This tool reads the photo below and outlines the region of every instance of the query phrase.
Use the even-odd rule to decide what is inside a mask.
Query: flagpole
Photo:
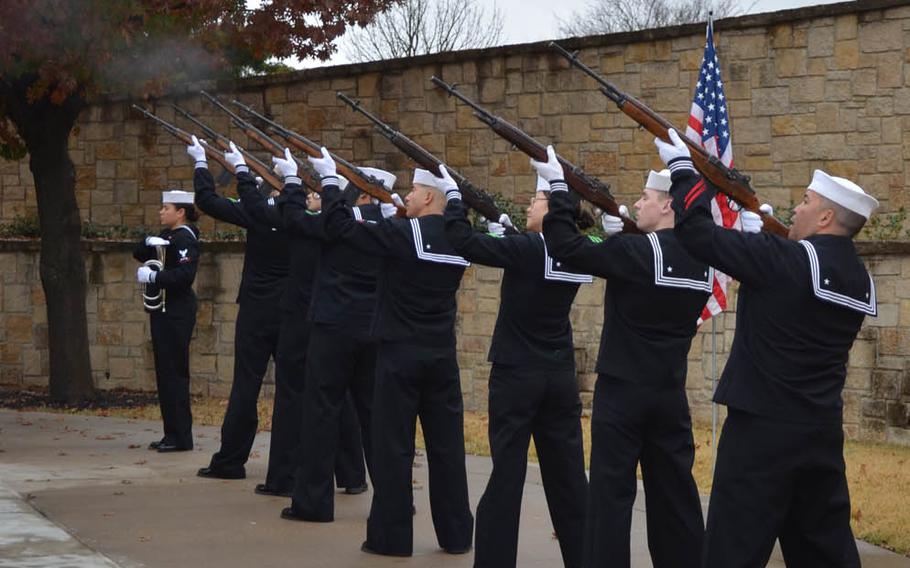
[[[717,435],[718,409],[715,401],[714,403],[714,394],[716,386],[717,370],[717,349],[716,326],[716,315],[711,318],[712,322],[712,349],[711,372],[712,413],[712,475],[713,477],[714,466],[716,459]]]
[[[712,421],[712,478],[716,461],[718,409],[716,402],[714,402],[714,394],[716,389],[717,375],[717,336],[716,321],[717,315],[713,315],[711,319],[712,321],[712,337],[711,378]],[[709,11],[708,28],[710,32],[713,32],[713,11]]]

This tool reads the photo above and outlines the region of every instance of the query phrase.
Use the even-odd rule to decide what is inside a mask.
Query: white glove
[[[444,193],[448,193],[450,191],[458,191],[459,189],[457,184],[447,170],[446,166],[440,163],[439,167],[441,183],[439,183],[439,187]]]
[[[392,193],[391,196],[392,202],[398,207],[402,208],[406,207],[402,199],[399,194],[395,193]]]
[[[288,148],[285,148],[284,154],[284,158],[272,156],[272,161],[274,164],[274,170],[282,178],[297,176],[298,170],[298,165],[296,161]]]
[[[145,245],[150,247],[161,246],[168,246],[171,242],[161,237],[153,236],[147,236],[145,240]]]
[[[389,203],[381,203],[380,208],[381,214],[384,219],[389,219],[387,218],[394,217],[397,213],[398,209],[395,204]]]
[[[610,215],[604,212],[601,217],[603,232],[609,236],[622,232],[623,228],[623,217],[628,218],[628,210],[624,204],[619,209],[620,217]]]
[[[684,158],[691,159],[691,154],[687,145],[682,141],[677,133],[674,129],[669,129],[668,132],[670,143],[665,142],[659,138],[655,138],[654,142],[658,149],[661,160],[667,165],[673,160],[679,158]]]
[[[309,160],[313,167],[320,176],[323,177],[337,176],[337,168],[335,162],[330,153],[324,146],[321,148],[322,158],[308,157]]]
[[[552,145],[547,145],[547,154],[548,158],[547,162],[539,162],[533,159],[530,160],[530,164],[536,171],[539,176],[549,182],[556,180],[560,180],[564,179],[564,173],[562,165],[558,161],[555,151]]]
[[[499,223],[491,221],[487,221],[487,232],[492,235],[499,237],[503,236],[505,233],[505,226]]]
[[[761,231],[763,223],[762,218],[759,214],[749,211],[743,211],[740,216],[742,227],[742,231],[745,233],[757,233]],[[763,213],[767,215],[773,215],[773,209],[771,205],[767,204],[762,204],[759,209]]]
[[[241,151],[240,151],[232,141],[229,143],[230,151],[224,153],[225,160],[234,168],[236,173],[245,172],[250,170],[246,164],[245,159]]]
[[[194,134],[192,136],[192,144],[187,147],[187,152],[193,159],[197,167],[207,167],[207,162],[205,149]]]
[[[515,228],[510,218],[507,214],[504,213],[500,215],[498,222],[500,224],[507,228]]]
[[[255,182],[258,189],[262,185],[264,180],[262,177],[258,176],[255,177]]]
[[[157,272],[146,266],[140,266],[137,270],[137,281],[140,283],[153,283],[155,280],[155,272]]]

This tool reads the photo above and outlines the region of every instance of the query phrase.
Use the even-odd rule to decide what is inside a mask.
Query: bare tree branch
[[[735,0],[591,0],[585,10],[573,13],[567,20],[560,20],[559,31],[564,36],[594,35],[656,28],[691,23],[707,21],[712,11],[714,19],[739,15],[748,12],[755,2],[744,4]]]
[[[474,0],[405,0],[377,17],[373,23],[365,28],[352,30],[346,37],[345,55],[354,62],[360,62],[407,57],[440,52],[489,47],[497,44],[501,38],[503,26],[503,16],[494,3],[489,10]]]

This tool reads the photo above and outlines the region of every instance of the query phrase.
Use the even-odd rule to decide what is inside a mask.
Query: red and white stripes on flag
[[[710,154],[719,158],[724,165],[733,168],[733,156],[727,100],[724,92],[719,61],[715,48],[713,34],[713,23],[709,21],[707,28],[704,55],[697,81],[686,132],[687,137],[702,146]],[[727,287],[732,278],[715,269],[713,291],[698,321],[699,325],[727,308]],[[739,208],[731,204],[725,195],[718,193],[712,203],[712,213],[716,224],[729,228],[741,230]]]

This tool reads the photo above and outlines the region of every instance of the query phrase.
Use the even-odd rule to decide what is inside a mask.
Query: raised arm
[[[489,266],[504,268],[513,268],[521,265],[523,261],[527,263],[527,243],[528,239],[526,235],[497,235],[477,231],[471,226],[467,216],[467,208],[462,201],[459,195],[453,192],[448,198],[448,202],[444,214],[446,236],[458,253],[470,261]]]
[[[647,245],[646,238],[640,235],[626,235],[614,234],[606,239],[580,234],[576,224],[573,204],[570,198],[562,167],[552,146],[547,146],[547,162],[530,161],[539,176],[550,183],[549,210],[543,221],[543,232],[549,255],[582,271],[605,278],[616,276],[632,280],[648,280],[653,277],[653,255]],[[622,224],[620,219],[611,232],[622,231]]]
[[[194,178],[195,204],[200,210],[216,219],[230,223],[245,228],[249,228],[250,221],[242,207],[238,202],[217,194],[215,181],[208,168],[204,147],[200,144],[197,138],[193,135],[192,144],[187,147],[187,153],[194,161]],[[235,170],[238,175],[242,172],[250,172],[240,156],[240,160],[235,166]],[[226,157],[230,156],[229,152]]]
[[[322,147],[322,158],[308,158],[314,168],[321,177],[323,208],[323,219],[325,235],[328,240],[341,239],[366,252],[380,256],[409,256],[414,254],[414,245],[403,219],[384,220],[378,223],[362,223],[355,220],[349,208],[346,207],[341,197],[335,163],[327,149]]]
[[[350,210],[345,204],[337,183],[337,178],[325,177],[323,181],[323,218],[325,237],[329,240],[344,240],[365,252],[379,256],[393,256],[406,257],[414,254],[414,244],[409,238],[406,228],[401,225],[408,220],[398,219],[385,219],[377,223],[365,223],[355,220]]]
[[[671,131],[671,144],[655,139],[662,158],[671,170],[672,184],[670,192],[673,200],[672,204],[675,214],[675,234],[680,242],[692,256],[749,285],[762,286],[779,280],[780,271],[785,269],[781,260],[796,243],[766,232],[750,233],[724,228],[714,222],[711,210],[711,203],[716,194],[716,189],[696,171],[689,155],[688,149],[675,132]]]
[[[215,181],[207,167],[196,167],[194,174],[195,205],[203,212],[216,219],[249,229],[250,219],[240,202],[218,195],[215,190]],[[245,174],[238,173],[238,189],[241,182],[241,176]],[[249,176],[249,172],[244,175]]]
[[[580,233],[575,222],[574,207],[564,182],[557,180],[552,183],[549,201],[549,211],[543,221],[543,232],[548,252],[552,257],[590,274],[605,278],[618,276],[632,280],[637,279],[650,280],[653,276],[653,256],[649,249],[645,238],[640,235],[630,235],[616,234],[605,239]]]
[[[281,195],[274,198],[268,197],[260,191],[254,176],[250,172],[237,174],[238,184],[238,193],[240,197],[240,204],[246,213],[252,221],[274,228],[283,228],[284,224],[282,216],[282,204],[286,197],[287,185]]]

